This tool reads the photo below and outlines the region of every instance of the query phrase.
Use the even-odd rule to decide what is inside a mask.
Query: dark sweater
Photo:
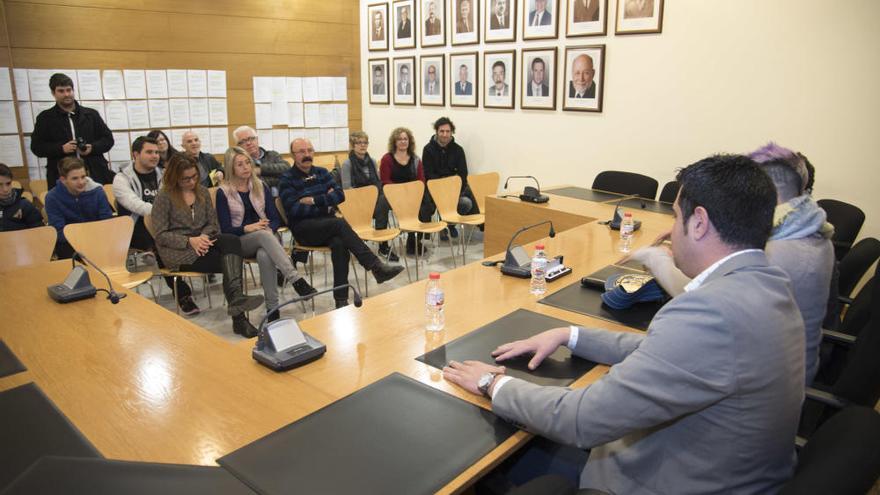
[[[231,215],[228,202],[226,195],[219,189],[216,196],[216,208],[221,232],[241,236],[245,234],[244,229],[244,225],[253,224],[261,219],[250,201],[250,192],[238,192],[244,205],[245,211],[242,224],[237,226],[232,225]],[[274,233],[281,225],[281,221],[280,216],[275,206],[274,199],[270,188],[264,184],[263,190],[265,197],[265,214],[269,221],[270,228]]]
[[[21,198],[21,189],[13,189],[9,204],[4,206],[0,203],[0,232],[19,230],[41,226],[43,225],[42,217],[39,211],[27,199]]]
[[[422,157],[425,178],[428,180],[447,177],[457,175],[461,177],[462,187],[463,192],[467,186],[467,181],[468,171],[466,157],[463,148],[456,143],[453,138],[447,146],[441,147],[436,140],[436,136],[432,136],[431,140],[424,146]]]
[[[286,172],[282,176],[279,183],[279,193],[291,227],[298,220],[328,216],[332,215],[332,207],[343,202],[345,198],[343,190],[335,181],[327,170],[320,167],[312,166],[307,174],[294,165]],[[315,205],[301,204],[299,200],[305,197],[314,197]]]

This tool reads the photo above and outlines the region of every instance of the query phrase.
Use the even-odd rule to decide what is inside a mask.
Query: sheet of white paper
[[[33,114],[36,120],[40,113],[51,108],[55,106],[55,101],[50,102],[44,101],[35,101],[30,103],[33,110]],[[106,121],[106,117],[104,120]]]
[[[13,77],[17,99],[20,101],[29,101],[31,100],[28,77],[28,70],[17,68],[13,70]]]
[[[289,149],[290,143],[289,134],[288,129],[272,129],[272,149],[279,150],[285,150]]]
[[[320,122],[319,126],[323,128],[328,128],[336,126],[336,113],[334,104],[320,104],[319,108],[320,118]]]
[[[0,161],[10,167],[17,167],[24,166],[22,155],[21,141],[18,135],[12,135],[10,136],[0,136]]]
[[[229,146],[230,139],[227,127],[212,127],[210,130],[210,134],[212,146],[212,153],[217,154],[221,154],[226,152]]]
[[[78,85],[77,87],[78,97],[82,100],[104,100],[101,81],[101,70],[77,70]]]
[[[209,125],[210,122],[208,106],[208,100],[205,98],[189,99],[190,111],[190,125]]]
[[[7,134],[18,133],[18,122],[16,117],[15,104],[13,101],[0,101],[0,133]]]
[[[254,103],[270,103],[272,100],[272,78],[268,77],[253,77],[253,81]]]
[[[152,128],[161,128],[170,126],[169,100],[159,99],[150,99],[148,103],[150,122]]]
[[[168,96],[174,98],[185,98],[189,96],[188,90],[187,71],[185,70],[169,69],[167,73]]]
[[[338,101],[347,101],[347,77],[333,77],[333,100]]]
[[[289,129],[289,137],[291,142],[296,139],[306,138],[306,130],[303,128],[296,129]],[[288,145],[285,152],[289,152],[289,147]]]
[[[318,78],[314,77],[307,77],[302,79],[302,84],[303,102],[314,102],[319,101],[318,82]]]
[[[304,109],[302,103],[295,102],[287,103],[288,113],[288,127],[304,127]]]
[[[189,94],[189,98],[203,98],[208,96],[207,79],[207,72],[204,70],[187,70],[187,74]]]
[[[321,140],[320,129],[316,128],[305,128],[304,131],[304,138],[308,139],[312,144],[313,148],[318,152],[321,148]]]
[[[272,126],[272,105],[269,103],[257,103],[255,106],[255,113],[256,129],[270,129]]]
[[[257,130],[257,134],[260,146],[267,149],[273,149],[274,146],[272,134],[272,129],[261,129]],[[275,150],[282,154],[283,151],[279,150]]]
[[[147,130],[139,130],[137,131],[130,131],[129,135],[131,143],[134,143],[135,139],[142,136],[147,136],[147,134],[151,131]]]
[[[208,96],[212,98],[227,98],[226,71],[220,70],[208,70],[207,74]]]
[[[348,150],[350,145],[349,142],[349,127],[335,129],[336,139],[336,150]]]
[[[304,106],[304,123],[306,127],[319,127],[321,119],[320,118],[320,105],[316,103],[306,103]]]
[[[123,70],[123,74],[125,83],[125,91],[127,99],[147,99],[145,70]]]
[[[272,117],[272,125],[288,125],[288,121],[287,106],[286,102],[282,101],[274,101],[271,103]]]
[[[12,82],[11,75],[10,71],[8,67],[0,67],[0,100],[13,100],[12,89]]]
[[[131,150],[128,132],[113,132],[114,144],[109,153],[110,161],[122,161],[131,160]],[[117,102],[109,102],[113,104]]]
[[[208,100],[209,102],[209,111],[210,125],[228,125],[228,117],[227,100],[224,98],[212,98]]]
[[[81,101],[80,104],[85,107],[91,108],[98,112],[102,119],[106,124],[106,119],[105,102],[102,100],[96,100],[94,101]]]
[[[171,137],[174,147],[179,150],[183,149],[182,145],[183,135],[190,130],[187,128],[182,128],[178,129],[171,129],[170,134],[166,134]]]
[[[150,129],[150,124],[147,100],[126,100],[128,115],[130,129]]]
[[[271,77],[272,91],[272,102],[282,102],[286,101],[286,77]]]
[[[322,147],[321,151],[328,152],[335,151],[335,139],[336,141],[335,133],[335,129],[327,129],[321,128],[320,132]]]
[[[105,107],[105,112],[107,117],[106,124],[112,130],[124,130],[130,129],[128,119],[126,102],[122,101],[107,101]]]
[[[286,101],[291,102],[302,102],[302,78],[298,77],[286,77]]]
[[[334,78],[330,77],[318,77],[318,95],[319,101],[333,101],[334,90],[333,86],[334,82]]]
[[[30,89],[31,101],[50,101],[54,103],[54,98],[49,87],[49,79],[53,73],[51,70],[39,69],[28,69],[28,82]]]
[[[189,99],[169,99],[169,107],[171,126],[175,127],[192,125],[190,124],[189,107]]]
[[[23,144],[27,162],[28,169],[36,169],[40,167],[39,162],[39,158],[32,152],[30,148],[31,142],[31,136],[23,136]],[[30,178],[35,178],[32,174]]]
[[[146,75],[147,91],[149,99],[158,98],[168,98],[167,72],[164,70],[147,70]]]
[[[19,102],[18,104],[20,123],[21,121],[21,129],[23,133],[32,133],[34,126],[34,116],[32,111],[31,102]]]
[[[105,100],[124,100],[126,97],[125,92],[123,75],[121,70],[104,70],[102,73],[102,87]]]

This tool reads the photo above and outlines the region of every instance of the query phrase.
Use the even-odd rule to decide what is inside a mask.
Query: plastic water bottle
[[[546,291],[546,273],[548,261],[544,252],[544,244],[537,244],[535,247],[535,251],[531,263],[531,272],[530,293],[537,296],[543,295]]]
[[[625,253],[630,252],[631,248],[634,229],[634,225],[632,213],[626,211],[620,225],[620,236],[619,251]]]
[[[425,302],[426,310],[426,331],[437,332],[443,330],[445,323],[445,319],[443,310],[444,300],[444,293],[440,284],[440,274],[436,272],[430,272],[429,279],[426,290]]]

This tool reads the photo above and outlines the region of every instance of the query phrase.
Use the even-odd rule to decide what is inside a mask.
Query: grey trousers
[[[276,269],[280,271],[290,283],[301,278],[280,242],[270,230],[261,230],[255,232],[247,233],[240,237],[243,256],[247,258],[256,257],[259,268],[261,281],[263,288],[266,308],[268,312],[278,305],[278,290],[276,274]]]

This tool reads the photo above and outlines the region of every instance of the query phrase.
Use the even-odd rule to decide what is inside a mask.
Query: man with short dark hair
[[[377,95],[385,95],[386,91],[386,84],[384,71],[384,67],[381,65],[376,65],[373,69],[372,94]]]
[[[47,180],[49,189],[53,188],[59,178],[58,169],[59,161],[65,157],[77,157],[84,161],[88,175],[100,184],[108,184],[112,182],[114,174],[103,155],[111,150],[114,144],[112,133],[96,110],[81,106],[74,98],[74,85],[71,78],[61,72],[52,75],[49,81],[50,88],[56,101],[56,105],[40,113],[36,119],[32,136],[31,149],[36,156],[47,158]]]
[[[549,86],[546,77],[546,69],[545,64],[542,58],[536,57],[531,64],[530,79],[527,88],[527,96],[545,97],[549,95]]]
[[[50,190],[46,197],[46,202],[45,206],[49,222],[57,231],[57,239],[55,253],[59,259],[67,259],[71,257],[74,251],[71,245],[67,242],[63,232],[65,225],[107,219],[112,217],[113,212],[102,186],[87,176],[85,164],[82,159],[74,157],[65,157],[58,163],[58,179],[55,187]]]
[[[494,84],[488,88],[489,96],[495,96],[500,97],[509,95],[509,86],[506,82],[506,67],[504,61],[498,60],[492,65],[492,77]]]
[[[412,86],[410,83],[410,66],[407,64],[403,64],[399,66],[398,73],[397,94],[402,95],[410,95],[412,92]]]
[[[132,145],[133,161],[116,175],[113,182],[113,190],[119,215],[129,215],[135,221],[130,247],[143,251],[156,252],[155,241],[145,226],[144,217],[151,214],[153,202],[158,194],[162,181],[162,170],[158,168],[159,158],[158,143],[155,138],[142,136],[135,139]],[[182,313],[187,316],[197,314],[200,310],[191,297],[192,292],[189,286],[182,278],[178,278],[176,289],[177,302]],[[173,277],[164,277],[168,288],[175,289]],[[159,267],[164,268],[162,258],[157,256],[156,260]]]
[[[435,179],[457,175],[461,178],[461,190],[458,202],[457,210],[460,215],[478,213],[477,203],[467,183],[468,172],[466,155],[463,149],[454,139],[455,126],[449,118],[443,116],[433,123],[435,134],[423,148],[422,161],[426,180]],[[448,230],[454,238],[459,234],[454,226],[449,226]],[[435,205],[426,188],[425,193],[431,202],[430,211],[436,210]],[[447,231],[441,231],[441,239],[446,241]]]
[[[248,153],[253,160],[259,171],[260,178],[268,185],[273,188],[273,192],[277,192],[278,183],[282,174],[287,171],[290,167],[289,163],[283,159],[279,153],[275,151],[267,150],[260,146],[259,139],[255,130],[248,126],[241,126],[233,131],[234,142]]]
[[[22,197],[22,189],[13,188],[13,173],[7,165],[0,163],[0,232],[19,230],[43,226],[42,216],[30,201]]]
[[[197,133],[193,131],[186,131],[183,135],[181,144],[184,154],[197,160],[201,184],[206,187],[210,187],[215,186],[221,183],[223,179],[223,168],[212,154],[202,152],[200,139]]]
[[[673,257],[678,268],[693,279],[685,293],[671,300],[654,316],[646,334],[574,327],[553,329],[530,338],[501,346],[491,354],[501,363],[516,356],[532,355],[528,368],[534,369],[562,344],[580,357],[612,366],[608,373],[583,390],[544,386],[505,376],[505,368],[473,361],[451,363],[444,371],[445,378],[473,393],[491,396],[493,412],[542,436],[591,451],[579,479],[581,487],[612,493],[775,493],[792,474],[795,460],[794,441],[804,394],[804,325],[792,296],[789,279],[782,270],[769,264],[762,250],[771,231],[776,194],[772,182],[751,159],[741,156],[713,156],[682,169],[677,177],[682,186],[673,207],[675,219],[671,237]]]
[[[490,15],[490,30],[507,29],[511,26],[509,26],[507,7],[507,0],[493,0],[492,5],[493,5],[492,12]]]

